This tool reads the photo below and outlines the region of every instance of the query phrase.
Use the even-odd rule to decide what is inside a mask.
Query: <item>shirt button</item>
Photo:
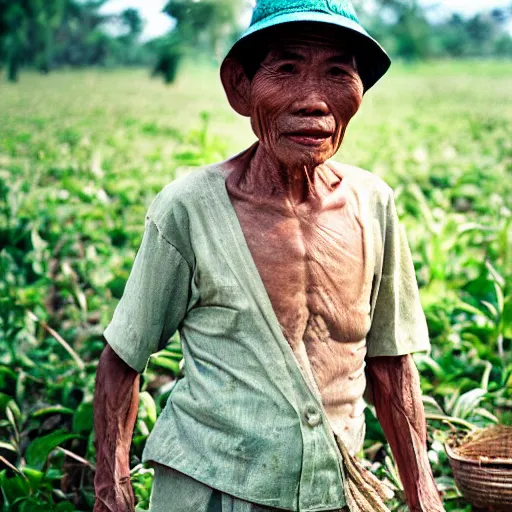
[[[308,406],[307,406],[304,412],[304,417],[306,422],[309,426],[314,427],[320,424],[322,420],[321,415],[319,411],[315,406],[311,405],[310,405]]]

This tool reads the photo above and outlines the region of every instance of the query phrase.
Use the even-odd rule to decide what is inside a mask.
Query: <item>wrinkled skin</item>
[[[139,404],[139,375],[130,367],[107,345],[102,354],[98,365],[94,401],[94,427],[96,435],[97,461],[94,482],[96,498],[94,512],[130,512],[134,510],[135,504],[134,496],[130,481],[129,452]]]
[[[275,167],[281,167],[295,174],[294,170],[306,167],[310,171],[334,155],[340,147],[347,125],[357,111],[362,100],[363,87],[355,69],[353,57],[326,43],[290,39],[285,46],[271,50],[253,79],[250,90],[250,106],[252,127],[261,144],[264,158]],[[284,176],[281,168],[278,176]]]
[[[243,67],[234,59],[227,59],[221,71],[222,80],[231,104],[239,113],[250,117],[253,129],[260,142],[258,151],[250,165],[252,169],[260,168],[265,174],[255,177],[261,195],[274,194],[295,194],[294,201],[302,202],[306,197],[307,172],[311,177],[315,167],[322,164],[339,150],[348,123],[360,107],[364,88],[357,73],[353,56],[342,49],[334,34],[322,36],[305,29],[303,32],[284,31],[277,46],[271,47],[252,80],[245,75]]]
[[[227,187],[250,250],[285,336],[312,380],[321,392],[327,413],[347,431],[355,427],[348,418],[358,418],[362,415],[352,398],[361,394],[368,380],[379,419],[393,451],[404,485],[407,502],[412,511],[435,512],[444,510],[437,492],[427,458],[425,420],[417,371],[411,356],[384,357],[365,360],[364,338],[370,326],[368,317],[371,282],[368,272],[372,262],[365,257],[363,238],[364,230],[358,214],[357,197],[343,185],[344,168],[325,162],[339,150],[348,124],[362,103],[363,89],[352,55],[339,45],[339,34],[324,30],[321,35],[305,27],[302,31],[283,31],[279,42],[270,43],[268,52],[255,75],[250,79],[237,59],[227,59],[220,73],[231,105],[239,113],[249,117],[259,142],[248,157],[236,160],[227,179]],[[97,496],[95,511],[133,511],[133,495],[126,483],[129,449],[138,400],[138,376],[107,347],[99,365],[95,401],[95,424],[98,452],[98,461],[95,481]]]
[[[368,368],[368,375],[378,418],[395,457],[409,508],[413,512],[444,511],[443,506],[439,498],[426,451],[426,424],[418,373],[412,357],[410,355],[399,357],[382,357],[371,359]]]

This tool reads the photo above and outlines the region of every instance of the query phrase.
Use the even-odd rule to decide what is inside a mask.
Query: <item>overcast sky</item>
[[[172,25],[169,17],[161,13],[162,8],[167,2],[167,0],[109,0],[101,10],[105,13],[117,13],[127,8],[132,7],[138,9],[145,21],[144,39],[148,39],[162,35],[168,31]],[[457,11],[464,15],[470,15],[476,12],[490,9],[494,7],[504,7],[511,4],[512,0],[420,0],[425,5],[433,5],[438,6],[441,11]]]

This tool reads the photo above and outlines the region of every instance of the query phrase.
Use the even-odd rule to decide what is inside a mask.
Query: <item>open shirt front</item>
[[[179,330],[185,362],[185,376],[175,386],[146,444],[143,458],[169,466],[213,488],[251,502],[283,509],[309,512],[342,508],[345,504],[340,456],[334,437],[336,433],[353,452],[359,448],[364,437],[364,421],[348,432],[334,432],[317,389],[303,361],[299,361],[283,334],[251,255],[225,186],[230,161],[196,172],[167,186],[156,198],[148,213],[145,233],[123,296],[105,333],[106,340],[124,361],[139,372],[143,370],[151,354],[163,348],[175,331]],[[348,178],[359,193],[367,241],[373,253],[372,291],[370,308],[371,326],[366,338],[367,357],[400,355],[429,349],[428,333],[420,302],[410,253],[405,237],[399,227],[391,189],[378,178],[362,170],[351,168]]]

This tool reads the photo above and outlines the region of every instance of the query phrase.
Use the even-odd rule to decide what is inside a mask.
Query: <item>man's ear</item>
[[[229,102],[232,108],[238,113],[243,116],[250,117],[251,111],[251,89],[250,82],[241,63],[236,58],[228,57],[223,63],[221,67],[221,80]]]

